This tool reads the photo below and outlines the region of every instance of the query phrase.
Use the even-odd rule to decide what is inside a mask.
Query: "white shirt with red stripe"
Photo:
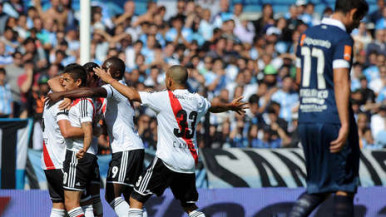
[[[156,156],[161,159],[168,168],[176,172],[185,173],[195,173],[195,166],[198,161],[198,156],[196,140],[196,128],[197,124],[206,113],[211,105],[208,100],[196,93],[191,93],[185,89],[178,89],[173,91],[164,91],[151,93],[145,92],[139,92],[142,104],[147,106],[156,112],[156,114],[158,125],[158,138]]]
[[[81,128],[82,123],[91,122],[91,125],[92,124],[95,114],[96,110],[95,110],[93,101],[89,98],[80,98],[73,101],[71,107],[69,111],[68,116],[71,126]],[[71,138],[65,139],[67,145],[67,149],[77,152],[81,149],[83,149],[83,141],[84,141],[83,137],[81,138]],[[90,147],[87,152],[88,153],[96,155],[97,151],[94,146],[90,145]]]
[[[105,120],[109,137],[110,143],[111,148],[113,153],[140,149],[144,149],[143,142],[135,128],[134,121],[135,112],[131,102],[124,96],[115,89],[109,84],[101,86],[107,91],[107,96],[105,100],[105,104],[102,104],[102,109],[104,112]],[[119,83],[126,85],[122,79]]]
[[[59,169],[63,168],[62,162],[65,160],[66,146],[65,140],[61,133],[59,126],[57,122],[61,120],[68,120],[68,115],[67,117],[68,110],[60,110],[58,107],[62,100],[52,105],[47,104],[49,103],[45,103],[44,107],[42,129],[43,127],[43,151],[41,161],[42,169],[44,170]]]

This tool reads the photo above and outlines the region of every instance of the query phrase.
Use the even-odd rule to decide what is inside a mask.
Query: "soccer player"
[[[87,195],[90,194],[93,211],[95,216],[99,217],[103,217],[103,207],[100,198],[100,176],[98,163],[96,163],[93,172],[90,184],[87,187],[87,193],[86,195],[81,195],[84,197],[81,199],[82,203],[80,204],[88,204],[91,202],[87,200]],[[99,67],[95,62],[89,62],[83,65],[83,66],[87,73],[87,87],[94,88],[98,86],[99,79],[94,73],[93,69]],[[93,128],[94,132],[98,130],[96,125],[99,121],[101,117],[102,108],[103,100],[98,98],[93,101],[95,106],[96,114],[93,121]],[[49,84],[51,88],[51,90],[55,92],[64,91],[60,80],[62,76],[58,76],[49,80]],[[59,103],[59,109],[65,109],[71,106],[71,100],[67,98]],[[98,146],[98,138],[95,136],[93,136],[91,144],[92,147],[97,154]],[[85,209],[89,206],[85,205],[87,206],[82,206],[83,209]],[[69,123],[67,127],[71,126]],[[63,156],[63,160],[60,162],[63,162],[64,158]],[[87,217],[88,213],[85,213]]]
[[[64,173],[63,180],[63,185],[65,200],[65,207],[70,217],[80,217],[84,216],[84,212],[80,205],[80,201],[82,194],[86,189],[90,182],[96,167],[96,152],[95,148],[91,147],[92,133],[92,123],[95,111],[92,100],[88,98],[82,98],[72,102],[70,110],[68,112],[68,119],[71,125],[71,126],[81,128],[84,135],[81,137],[65,139],[67,148],[65,159],[63,163],[63,169]],[[77,89],[86,85],[87,79],[87,74],[85,70],[82,66],[75,64],[71,64],[66,67],[62,75],[62,85],[66,91]],[[65,128],[60,127],[63,135]]]
[[[198,157],[196,147],[196,133],[195,129],[198,123],[207,111],[214,112],[221,112],[232,110],[242,114],[244,111],[245,103],[240,102],[241,98],[236,99],[228,104],[212,104],[205,98],[197,94],[190,93],[187,89],[188,72],[186,68],[181,66],[176,65],[169,68],[166,74],[165,84],[168,90],[154,93],[138,92],[134,89],[122,84],[111,77],[112,73],[111,71],[106,72],[105,69],[95,69],[96,74],[104,81],[108,83],[131,101],[136,101],[148,106],[157,113],[158,131],[158,139],[156,156],[145,172],[140,176],[130,197],[130,209],[129,216],[132,217],[142,216],[142,212],[143,204],[150,198],[152,194],[161,195],[167,187],[170,187],[174,195],[180,202],[185,211],[192,217],[205,217],[203,213],[197,210],[195,203],[198,199],[198,195],[195,184],[195,165],[198,161]]]
[[[42,168],[45,173],[48,185],[49,192],[53,205],[51,211],[50,217],[65,217],[63,182],[63,162],[65,158],[66,148],[65,139],[62,134],[59,125],[65,130],[64,134],[67,139],[72,136],[77,137],[83,136],[83,130],[80,128],[72,127],[69,123],[67,113],[68,111],[59,109],[58,107],[62,100],[52,105],[50,105],[47,100],[44,105],[42,126],[43,134],[43,139]]]
[[[106,186],[106,199],[115,212],[120,217],[127,217],[129,210],[129,206],[128,202],[135,183],[143,169],[144,151],[144,147],[141,139],[135,129],[134,120],[134,108],[129,100],[108,84],[101,87],[93,88],[84,88],[72,91],[49,94],[49,98],[54,101],[66,97],[73,99],[81,97],[104,97],[106,101],[106,107],[104,114],[111,146],[112,150],[112,160],[110,163]],[[114,79],[118,82],[124,85],[123,77],[125,70],[125,65],[123,61],[116,57],[111,57],[103,63],[102,68],[110,71]],[[124,195],[125,199],[120,195]]]
[[[301,195],[290,213],[290,217],[307,216],[332,193],[334,194],[334,206],[333,217],[353,216],[353,197],[357,190],[359,162],[359,149],[358,132],[353,113],[349,104],[350,92],[350,71],[353,54],[353,40],[350,35],[351,31],[359,25],[360,21],[367,13],[368,5],[364,0],[337,0],[334,14],[329,18],[323,18],[321,25],[310,28],[301,36],[297,51],[297,81],[300,85],[300,94],[299,131],[306,161],[307,177],[307,192]]]

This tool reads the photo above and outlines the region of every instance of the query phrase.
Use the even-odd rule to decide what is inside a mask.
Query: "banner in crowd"
[[[302,149],[247,149],[232,148],[228,149],[202,149],[201,152],[207,173],[209,188],[221,188],[244,187],[258,188],[263,187],[301,187],[305,186],[305,179],[306,175],[304,155]],[[362,187],[377,186],[386,186],[386,151],[382,150],[362,150],[360,158],[360,183]]]
[[[298,196],[305,190],[301,188],[294,189],[286,188],[262,188],[258,189],[242,188],[235,188],[231,189],[199,189],[199,200],[197,203],[198,207],[208,216],[215,217],[251,217],[286,216],[290,210]],[[0,190],[0,216],[5,217],[36,217],[49,216],[50,212],[51,204],[48,191],[38,190],[23,191],[19,190]],[[386,215],[386,188],[380,187],[370,187],[368,188],[359,188],[354,200],[355,210],[355,217],[380,217]],[[149,217],[183,217],[187,216],[182,209],[179,202],[175,200],[169,188],[161,197],[152,197],[145,205]],[[331,212],[333,201],[331,197],[314,213],[313,217],[320,217],[331,216]],[[115,216],[112,209],[102,197],[104,216]],[[103,189],[100,194],[103,198],[104,190]]]
[[[32,119],[0,119],[0,189],[24,189],[24,178],[27,155],[27,150],[31,135],[32,129]]]

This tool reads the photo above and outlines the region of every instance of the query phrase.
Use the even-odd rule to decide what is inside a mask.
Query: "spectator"
[[[8,71],[13,73],[8,73],[7,78],[7,82],[9,85],[12,93],[13,105],[14,105],[13,114],[14,117],[19,117],[22,107],[21,97],[20,94],[21,94],[20,89],[18,83],[18,79],[20,76],[24,74],[22,55],[20,52],[17,52],[13,53],[13,63],[8,65],[5,67],[5,71]]]
[[[369,125],[368,117],[366,113],[359,113],[357,117],[357,121],[358,131],[360,146],[365,149],[370,148],[374,145],[374,141]]]
[[[385,124],[386,114],[386,105],[383,103],[380,107],[378,112],[371,117],[371,130],[373,137],[375,140],[375,144],[384,147],[386,144],[385,138],[386,132]]]
[[[384,6],[384,0],[378,0],[377,3],[377,7],[378,5],[377,9],[368,15],[368,18],[371,23],[376,24],[377,21],[382,18]]]
[[[0,118],[6,118],[13,117],[13,103],[11,91],[10,87],[8,83],[6,83],[6,71],[2,68],[0,68]]]
[[[10,53],[6,53],[5,46],[5,44],[4,43],[0,41],[0,67],[5,67],[5,66],[13,63],[13,59],[11,55],[8,54]]]
[[[6,28],[6,23],[8,19],[9,16],[5,13],[4,12],[3,7],[4,9],[3,4],[3,2],[0,2],[0,33],[1,35],[4,34],[5,26]]]
[[[264,4],[263,7],[262,15],[259,19],[254,22],[253,23],[255,28],[256,34],[256,35],[260,35],[264,33],[264,30],[265,26],[271,23],[273,19],[273,9],[271,4]]]
[[[283,78],[282,87],[277,91],[273,94],[271,100],[276,102],[280,104],[281,108],[279,117],[285,119],[289,124],[292,120],[292,115],[294,108],[298,105],[299,97],[298,93],[296,93],[293,89],[293,80],[291,77],[287,76]]]

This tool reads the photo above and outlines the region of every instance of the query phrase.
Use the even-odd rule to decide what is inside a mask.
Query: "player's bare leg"
[[[303,193],[298,199],[288,216],[291,217],[305,217],[309,216],[316,207],[326,200],[329,196],[329,194],[313,194]]]
[[[129,217],[142,217],[143,215],[143,203],[131,197],[130,198],[130,204],[131,206],[129,210]]]
[[[80,206],[80,200],[82,193],[82,191],[69,191],[65,190],[64,192],[65,202],[65,207],[70,217],[85,217],[83,209]]]
[[[66,213],[64,203],[60,202],[56,203],[53,203],[51,211],[50,217],[64,217]]]
[[[199,208],[194,204],[190,204],[192,205],[184,205],[183,208],[184,209],[186,213],[188,213],[189,216],[200,217],[205,217],[205,214],[197,210]]]
[[[354,208],[353,201],[354,195],[351,193],[349,193],[341,191],[337,191],[335,195],[334,196],[334,212],[333,216],[336,217],[353,217],[354,215]]]
[[[94,216],[99,217],[103,217],[103,206],[100,197],[100,183],[91,183],[89,189],[90,195],[91,193],[91,198],[94,214]]]

